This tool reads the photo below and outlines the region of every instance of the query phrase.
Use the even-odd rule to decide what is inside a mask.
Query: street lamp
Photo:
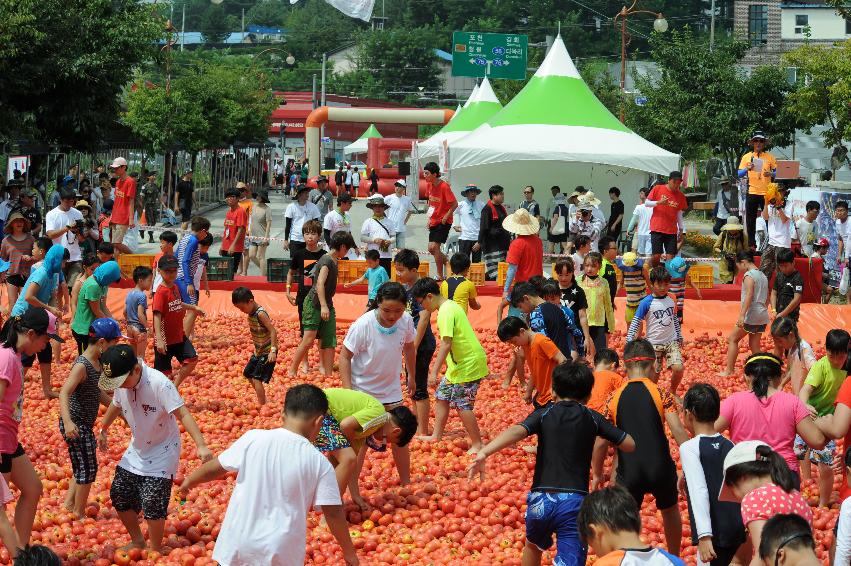
[[[622,98],[621,102],[620,121],[623,123],[625,119],[625,102],[623,98],[625,91],[626,65],[626,48],[631,38],[627,30],[627,20],[629,16],[636,14],[651,14],[656,16],[653,26],[654,30],[659,33],[665,33],[668,29],[668,23],[663,14],[646,10],[636,9],[637,0],[633,0],[631,7],[624,6],[612,19],[615,23],[620,17],[621,29],[621,67],[620,86]]]

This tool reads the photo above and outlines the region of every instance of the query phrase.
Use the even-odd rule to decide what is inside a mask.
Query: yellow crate
[[[127,278],[132,277],[133,272],[136,267],[141,266],[152,268],[155,255],[145,254],[120,254],[117,259],[118,264],[121,271]]]
[[[498,271],[497,282],[499,286],[503,288],[507,274],[509,264],[506,262],[498,262]]]
[[[472,263],[469,270],[467,279],[474,283],[474,285],[479,286],[483,286],[485,283],[485,263]]]
[[[349,283],[357,279],[363,275],[367,269],[365,260],[339,260],[338,265],[338,284],[344,284]]]
[[[695,287],[702,289],[710,289],[714,287],[714,283],[713,266],[710,264],[695,264],[689,269],[688,276]]]

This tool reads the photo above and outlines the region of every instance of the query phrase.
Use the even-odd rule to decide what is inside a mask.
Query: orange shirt
[[[611,394],[623,385],[625,379],[616,372],[608,370],[594,371],[594,384],[590,398],[586,406],[602,414],[604,411],[606,403]]]
[[[535,401],[540,405],[548,403],[552,397],[552,371],[558,364],[555,358],[560,352],[555,343],[543,334],[535,333],[531,343],[523,347],[527,365],[530,370],[532,382],[536,391]]]

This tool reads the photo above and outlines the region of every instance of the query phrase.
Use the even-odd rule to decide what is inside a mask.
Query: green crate
[[[208,281],[232,281],[234,278],[234,274],[233,257],[210,257],[206,265]]]
[[[290,268],[291,261],[290,259],[276,258],[267,258],[267,281],[273,283],[282,283],[286,282],[287,275]]]

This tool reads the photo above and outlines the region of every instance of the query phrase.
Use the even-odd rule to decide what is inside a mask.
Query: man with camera
[[[54,245],[60,245],[67,249],[70,257],[66,264],[65,277],[67,286],[71,289],[82,272],[82,257],[80,244],[86,237],[86,229],[82,213],[74,207],[77,200],[77,196],[74,190],[67,187],[60,189],[60,205],[48,212],[45,218],[46,235],[53,240]]]

